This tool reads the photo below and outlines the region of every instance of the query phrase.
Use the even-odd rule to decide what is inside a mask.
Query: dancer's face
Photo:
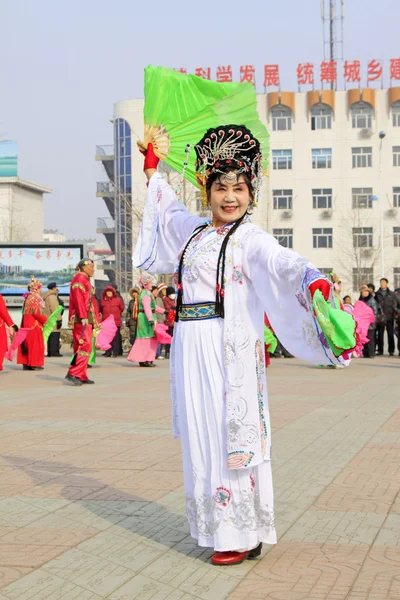
[[[209,200],[212,213],[212,225],[216,228],[239,220],[247,211],[252,200],[248,186],[243,175],[244,174],[240,174],[233,183],[229,182],[223,174],[213,182],[210,191],[210,196]]]

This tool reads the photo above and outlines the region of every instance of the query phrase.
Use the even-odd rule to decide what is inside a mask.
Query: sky
[[[197,66],[210,67],[215,74],[216,65],[230,65],[238,74],[240,65],[253,64],[262,77],[264,64],[279,64],[282,89],[297,91],[296,73],[297,63],[310,62],[318,66],[323,58],[323,50],[320,0],[234,0],[212,3],[175,0],[70,0],[63,2],[52,0],[0,0],[0,139],[17,139],[19,177],[53,188],[53,193],[45,198],[45,227],[55,229],[71,238],[95,236],[97,216],[108,216],[103,200],[95,196],[96,182],[107,179],[100,164],[95,162],[95,145],[113,144],[112,117],[114,103],[120,100],[143,97],[143,69],[148,64],[187,69],[192,73]],[[390,58],[400,57],[398,30],[400,4],[399,0],[346,0],[344,35],[344,57],[350,60],[359,59],[362,64],[373,58],[384,60],[386,87],[389,83],[387,72]]]

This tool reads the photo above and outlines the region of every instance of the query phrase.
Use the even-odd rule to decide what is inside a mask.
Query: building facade
[[[356,297],[359,284],[373,282],[378,285],[380,277],[387,276],[391,288],[400,288],[400,87],[388,89],[353,89],[345,91],[275,92],[257,96],[259,115],[270,133],[269,176],[264,180],[259,205],[253,216],[253,221],[272,233],[281,244],[302,253],[326,274],[333,268],[343,281],[343,291]],[[98,195],[103,197],[110,214],[110,228],[105,233],[111,249],[115,252],[115,273],[123,287],[136,278],[129,265],[129,258],[138,233],[146,190],[142,168],[143,160],[136,148],[136,140],[143,135],[143,100],[127,100],[114,105],[114,146],[102,154],[99,146],[96,158],[102,161],[110,180],[98,183]],[[188,185],[185,200],[192,212],[199,209],[198,193]]]
[[[0,241],[7,242],[36,242],[43,239],[44,221],[43,194],[52,192],[51,189],[22,179],[18,177],[0,177]]]

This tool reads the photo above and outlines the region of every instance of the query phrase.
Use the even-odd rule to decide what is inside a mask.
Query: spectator
[[[122,336],[120,336],[120,344],[118,350],[118,356],[123,356],[123,349]],[[113,283],[115,284],[113,286],[115,290],[117,295],[121,300],[123,303],[124,301],[124,300],[119,291],[117,284]]]
[[[168,327],[168,333],[173,336],[175,320],[176,310],[176,296],[174,287],[169,286],[166,290],[166,294],[163,298],[164,307],[166,312],[165,325],[169,326]],[[165,358],[169,359],[170,355],[170,345],[166,345]]]
[[[388,285],[388,281],[385,277],[380,280],[380,287],[376,293],[375,298],[378,303],[378,306],[381,308],[382,316],[378,315],[377,319],[378,341],[378,348],[377,355],[384,355],[384,335],[385,329],[387,330],[389,355],[394,356],[395,347],[394,340],[394,316],[398,300],[394,292],[389,289]]]
[[[52,282],[47,285],[48,291],[42,295],[45,304],[44,313],[47,318],[48,319],[58,307],[61,304],[58,296],[59,292],[56,282]],[[60,330],[62,326],[62,313],[57,317],[57,322],[47,341],[47,357],[63,357],[60,353]]]
[[[345,295],[343,299],[343,309],[350,314],[352,314],[354,306],[351,298],[349,295]]]
[[[129,293],[131,299],[128,305],[125,322],[126,322],[126,326],[129,330],[129,336],[130,344],[133,345],[135,341],[136,337],[137,327],[138,307],[140,290],[137,288],[130,288]]]
[[[369,358],[371,359],[375,357],[375,337],[376,321],[369,326],[367,335],[370,340],[364,344],[363,349],[363,354],[364,358]],[[373,297],[369,288],[366,284],[360,287],[360,296],[359,300],[362,301],[373,310],[374,314],[376,320],[378,313],[378,305],[376,299]]]
[[[375,285],[372,283],[368,283],[367,286],[370,291],[371,294],[374,298],[375,296]]]
[[[114,287],[110,286],[106,286],[102,294],[102,298],[100,302],[100,312],[103,320],[104,320],[111,315],[113,316],[118,329],[113,339],[111,348],[104,353],[103,356],[108,357],[112,356],[116,358],[119,354],[121,345],[121,335],[120,331],[122,324],[122,319],[121,317],[124,310],[124,304],[122,300],[118,295]]]
[[[163,299],[166,295],[167,285],[164,283],[160,283],[157,288],[157,292],[155,296],[156,301],[156,305],[163,309],[164,309],[164,304]],[[156,322],[159,324],[165,324],[166,314],[165,312],[163,313],[156,313]],[[163,346],[159,343],[157,348],[156,359],[160,360],[164,360],[164,356],[162,356],[162,350]]]

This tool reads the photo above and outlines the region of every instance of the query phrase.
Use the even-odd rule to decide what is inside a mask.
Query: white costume
[[[255,547],[260,542],[276,544],[274,521],[271,467],[271,436],[265,370],[263,335],[265,312],[281,342],[293,355],[316,364],[345,363],[334,356],[311,310],[310,283],[325,277],[295,252],[281,247],[273,237],[246,219],[232,236],[227,246],[225,272],[225,318],[195,318],[189,322],[181,320],[176,324],[171,355],[171,383],[174,435],[181,438],[183,457],[187,512],[191,533],[201,546],[213,547],[216,551],[243,550]],[[172,273],[176,268],[180,253],[195,230],[208,220],[190,215],[184,205],[177,201],[173,190],[157,172],[150,180],[142,228],[133,258],[134,265],[153,273]],[[193,305],[194,314],[202,304],[215,302],[217,261],[222,242],[229,229],[229,225],[215,230],[211,226],[198,233],[185,253],[183,275],[183,305]]]

